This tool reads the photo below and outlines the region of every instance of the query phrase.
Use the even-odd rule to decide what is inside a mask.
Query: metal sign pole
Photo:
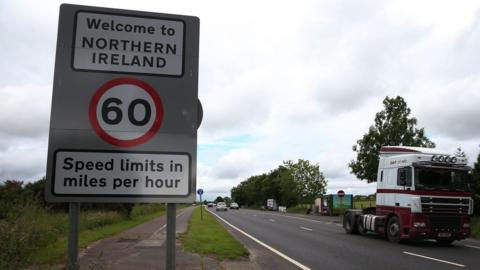
[[[167,229],[166,240],[166,270],[175,270],[175,253],[176,245],[175,247],[176,239],[176,203],[167,203],[167,224],[166,231]]]
[[[78,269],[77,264],[78,249],[79,229],[79,221],[80,203],[76,202],[70,202],[69,205],[69,223],[68,246],[68,270],[74,270]]]
[[[200,195],[200,200],[201,214],[201,219],[203,222],[203,206],[202,195]]]

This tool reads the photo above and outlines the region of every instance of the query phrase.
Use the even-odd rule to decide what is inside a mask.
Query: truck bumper
[[[411,239],[446,239],[461,240],[469,237],[471,233],[470,226],[470,218],[467,216],[459,216],[455,217],[449,216],[448,217],[436,216],[433,218],[427,215],[417,215],[413,215],[411,227],[404,231],[404,235],[402,235],[402,238]],[[448,226],[450,225],[441,224],[441,226],[435,224],[435,220],[449,220],[456,225]],[[427,226],[423,227],[416,227],[413,225],[417,222],[423,223]]]

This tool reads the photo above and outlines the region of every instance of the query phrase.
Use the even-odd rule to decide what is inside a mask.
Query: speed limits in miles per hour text
[[[114,196],[118,195],[143,196],[153,196],[157,195],[168,196],[183,196],[189,194],[190,161],[190,155],[182,153],[128,152],[104,151],[100,152],[90,151],[58,150],[55,154],[55,180],[53,193],[58,196],[73,195],[91,195]]]

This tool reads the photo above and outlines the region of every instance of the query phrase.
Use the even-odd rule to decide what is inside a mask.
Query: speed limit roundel
[[[134,78],[118,78],[109,81],[102,85],[95,93],[90,102],[89,111],[89,118],[92,126],[98,136],[112,145],[123,147],[133,147],[144,143],[154,136],[162,124],[163,116],[163,106],[160,98],[152,86],[145,82]]]

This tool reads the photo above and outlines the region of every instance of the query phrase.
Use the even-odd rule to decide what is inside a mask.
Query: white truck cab
[[[348,210],[344,217],[344,228],[349,233],[373,231],[385,234],[390,241],[397,242],[403,239],[435,239],[442,244],[449,244],[453,241],[464,239],[470,235],[470,216],[473,212],[473,205],[472,194],[469,189],[469,185],[471,174],[471,168],[467,166],[466,158],[452,156],[434,149],[426,148],[399,146],[383,146],[380,151],[377,181],[376,209]]]

